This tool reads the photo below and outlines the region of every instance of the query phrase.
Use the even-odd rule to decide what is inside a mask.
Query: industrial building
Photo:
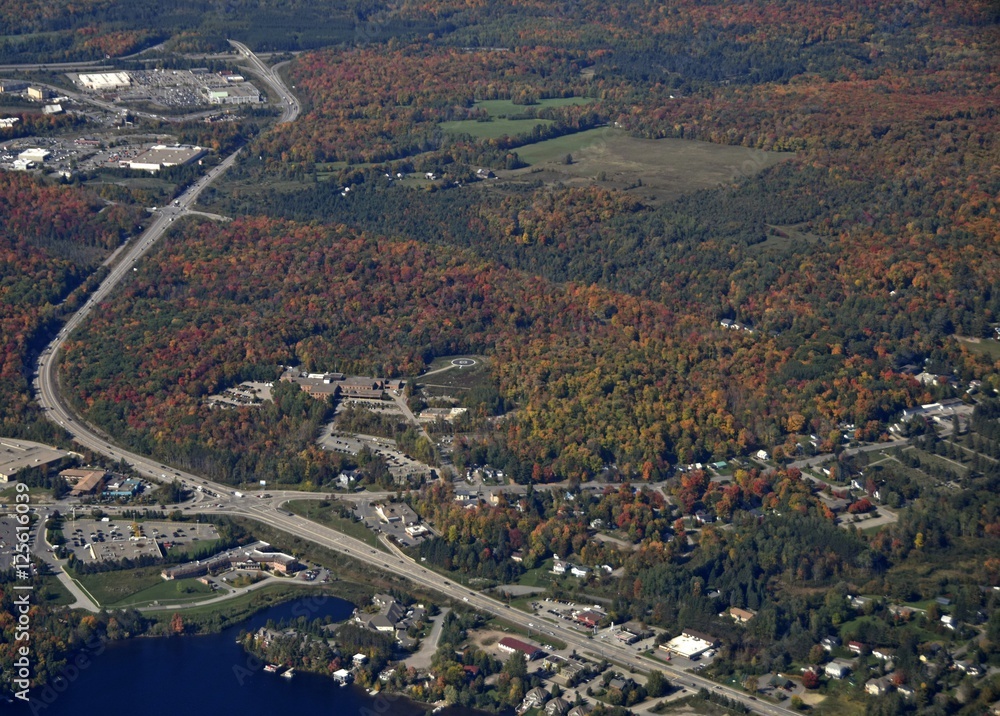
[[[185,165],[203,156],[206,151],[200,147],[155,145],[128,162],[128,168],[153,172],[155,173],[165,167]]]
[[[30,467],[40,467],[63,459],[70,456],[69,452],[63,451],[35,442],[2,438],[0,442],[0,483],[9,481],[19,470]]]
[[[27,86],[27,82],[16,80],[0,80],[0,92],[10,92],[23,91]]]
[[[261,103],[263,100],[259,91],[252,85],[244,82],[224,87],[205,87],[202,91],[209,103],[219,105],[236,105]]]
[[[41,163],[47,160],[51,155],[51,151],[40,148],[30,148],[20,152],[17,158],[25,162],[30,162]]]
[[[78,75],[78,83],[85,89],[96,91],[104,91],[132,86],[132,77],[126,72],[113,72],[111,73],[83,74]]]

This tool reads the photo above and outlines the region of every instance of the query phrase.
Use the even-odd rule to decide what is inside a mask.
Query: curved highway
[[[39,359],[36,383],[40,403],[50,419],[64,426],[80,445],[116,460],[125,459],[142,475],[153,480],[177,479],[189,489],[207,488],[216,494],[207,499],[202,491],[198,500],[211,499],[214,505],[204,512],[245,516],[277,529],[293,534],[381,569],[401,575],[415,583],[528,630],[538,618],[513,609],[500,601],[469,589],[418,564],[398,550],[386,553],[348,536],[281,509],[276,499],[263,500],[248,496],[237,496],[231,487],[171,468],[152,459],[117,447],[76,417],[59,395],[56,356],[64,341],[111,292],[131,270],[135,261],[163,236],[174,219],[188,212],[202,190],[220,176],[237,158],[238,150],[177,198],[176,204],[159,210],[150,225],[76,314],[71,317]],[[632,650],[612,643],[597,645],[585,635],[552,624],[553,633],[558,639],[579,650],[593,652],[598,649],[618,664],[644,671],[654,668],[666,672],[679,686],[709,689],[737,700],[755,711],[772,716],[791,716],[796,712],[751,698],[746,694],[660,662],[654,662]],[[254,66],[259,76],[275,90],[284,108],[280,122],[292,122],[300,113],[300,106],[274,71],[263,63],[242,43],[230,41]]]

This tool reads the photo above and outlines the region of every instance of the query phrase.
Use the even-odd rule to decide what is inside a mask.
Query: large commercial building
[[[96,91],[104,91],[122,88],[131,86],[132,80],[131,76],[126,72],[114,72],[110,73],[84,74],[78,75],[78,83],[85,89]]]
[[[209,103],[220,105],[232,105],[257,104],[263,101],[260,92],[250,83],[239,83],[222,87],[206,87],[202,91]]]
[[[200,147],[155,145],[128,162],[128,168],[153,172],[157,172],[163,168],[187,164],[203,156],[206,151]]]
[[[9,481],[19,470],[31,467],[39,467],[57,462],[71,455],[67,452],[63,451],[35,442],[2,438],[0,442],[0,483]]]

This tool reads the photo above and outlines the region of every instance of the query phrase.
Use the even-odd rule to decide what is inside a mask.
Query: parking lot
[[[63,533],[67,541],[66,548],[71,550],[82,563],[106,560],[135,559],[142,556],[161,557],[171,546],[190,547],[200,541],[218,539],[218,533],[214,525],[170,522],[133,522],[112,517],[108,522],[89,519],[66,520],[63,526]]]
[[[318,441],[323,449],[336,451],[354,456],[363,448],[368,448],[371,452],[384,458],[393,477],[402,479],[429,473],[428,466],[410,458],[397,448],[394,440],[382,437],[347,434],[336,431],[333,424],[325,427]]]
[[[16,529],[17,523],[13,516],[0,517],[0,571],[9,570],[13,565],[12,559],[14,554],[13,548],[17,541],[17,533]],[[34,535],[34,529],[30,534]]]

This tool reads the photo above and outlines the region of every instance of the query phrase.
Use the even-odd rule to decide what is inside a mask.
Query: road
[[[397,549],[388,554],[344,534],[283,511],[274,501],[236,495],[228,486],[168,467],[149,458],[114,446],[89,426],[74,416],[59,394],[55,357],[66,339],[117,286],[131,270],[135,261],[163,236],[174,219],[186,213],[202,191],[228,169],[237,158],[237,150],[179,197],[175,204],[157,212],[153,222],[76,314],[72,316],[39,358],[37,388],[40,402],[49,418],[68,429],[79,445],[117,460],[126,459],[138,473],[154,480],[177,479],[192,490],[199,485],[207,486],[218,494],[213,512],[245,516],[392,573],[401,575],[414,583],[528,631],[537,617],[513,609],[498,600],[476,592],[419,565]],[[794,712],[779,706],[752,700],[744,692],[719,685],[707,679],[649,659],[624,646],[603,645],[603,654],[623,666],[643,670],[658,668],[684,687],[704,688],[722,693],[743,703],[755,711],[771,716],[791,716]],[[282,122],[294,121],[301,107],[273,70],[265,65],[244,44],[230,41],[258,70],[260,77],[273,88],[283,104]],[[577,649],[590,652],[596,647],[587,637],[553,625],[556,637]]]
[[[297,117],[301,109],[298,101],[285,86],[275,69],[267,65],[262,61],[244,44],[234,40],[227,41],[249,60],[252,69],[256,75],[270,87],[279,98],[282,105],[283,111],[279,123],[291,122]]]

